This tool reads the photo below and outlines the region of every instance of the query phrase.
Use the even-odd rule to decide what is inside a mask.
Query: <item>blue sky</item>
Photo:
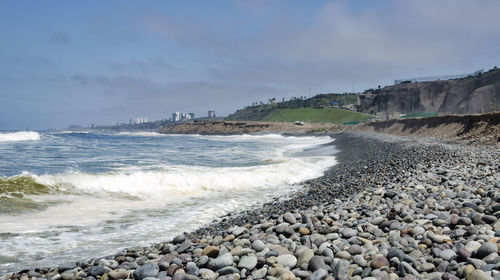
[[[461,0],[421,1],[256,1],[2,1],[0,7],[0,130],[62,128],[72,124],[108,124],[112,122],[125,122],[134,117],[147,117],[152,120],[167,118],[175,111],[193,112],[197,115],[205,115],[208,110],[215,110],[220,115],[226,115],[245,105],[274,97],[278,99],[332,92],[345,92],[356,91],[391,84],[394,79],[417,76],[464,73],[500,65],[500,26],[497,19],[500,9],[500,1],[467,1]]]

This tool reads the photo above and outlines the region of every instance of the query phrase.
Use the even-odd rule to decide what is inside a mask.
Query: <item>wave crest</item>
[[[155,171],[139,171],[114,173],[94,174],[77,172],[51,175],[38,175],[30,174],[28,178],[50,190],[55,190],[59,192],[103,196],[110,196],[145,200],[178,201],[196,197],[226,193],[243,193],[260,189],[270,189],[294,184],[323,175],[324,170],[335,163],[334,157],[320,157],[312,162],[308,162],[300,159],[284,159],[267,164],[257,166],[220,168],[191,166],[171,166]],[[25,189],[26,192],[32,189]]]
[[[33,141],[40,140],[40,135],[38,132],[30,131],[20,131],[18,132],[4,133],[0,133],[0,142],[7,142],[26,141]]]

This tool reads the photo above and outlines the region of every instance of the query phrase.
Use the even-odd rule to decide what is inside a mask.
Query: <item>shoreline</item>
[[[492,150],[486,147],[445,144],[426,139],[415,140],[386,135],[361,133],[339,133],[331,135],[336,139],[333,144],[341,151],[336,154],[338,164],[329,169],[324,176],[304,182],[304,189],[293,194],[289,199],[281,198],[257,208],[223,217],[214,223],[190,233],[178,236],[170,242],[163,242],[144,248],[130,248],[113,256],[63,264],[52,270],[26,271],[0,279],[25,279],[29,277],[50,277],[54,279],[99,278],[105,275],[110,279],[157,277],[161,279],[197,279],[195,275],[208,279],[214,279],[218,276],[249,277],[260,279],[266,276],[284,279],[302,278],[323,279],[332,274],[336,279],[354,279],[394,277],[410,277],[409,279],[426,279],[430,275],[446,279],[457,279],[475,275],[500,277],[500,265],[496,266],[489,264],[498,259],[500,228],[499,215],[500,199],[498,166],[500,153],[494,145]],[[450,234],[460,230],[468,233],[469,229],[482,232],[469,235],[479,237],[458,247],[460,236]],[[451,171],[465,159],[464,169],[491,174],[482,178],[472,172],[466,177]],[[438,199],[448,202],[468,200],[474,202],[461,202],[461,208],[440,210]],[[477,251],[485,244],[491,247],[497,245],[496,250],[480,259]],[[456,183],[470,181],[472,176],[482,190],[477,194],[479,188]],[[493,272],[482,272],[480,260]],[[469,197],[459,189],[470,189]],[[468,269],[460,271],[459,261]],[[452,257],[441,256],[444,251]],[[462,259],[468,252],[470,257]],[[440,192],[447,195],[440,198]]]

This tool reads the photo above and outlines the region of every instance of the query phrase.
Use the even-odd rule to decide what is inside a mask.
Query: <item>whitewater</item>
[[[24,131],[20,132],[0,132],[0,274],[11,272],[24,268],[48,266],[66,261],[113,254],[124,248],[167,240],[180,233],[193,230],[228,214],[260,205],[277,197],[284,197],[300,188],[303,181],[321,176],[328,168],[336,163],[332,146],[333,139],[327,136],[236,135],[232,136],[166,135],[150,132],[133,132],[111,133],[77,131],[43,132]]]

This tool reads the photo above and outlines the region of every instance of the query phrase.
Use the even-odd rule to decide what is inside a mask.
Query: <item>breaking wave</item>
[[[18,132],[0,133],[0,142],[7,142],[26,141],[33,141],[40,140],[40,135],[38,132],[30,131],[20,131]]]
[[[2,186],[0,192],[16,192],[20,194],[39,194],[57,191],[76,194],[82,194],[101,196],[111,195],[117,197],[166,202],[173,201],[188,200],[195,197],[211,195],[215,195],[253,191],[260,189],[270,189],[294,184],[320,176],[330,166],[336,163],[332,157],[324,157],[310,162],[294,158],[283,159],[263,165],[243,167],[215,167],[179,166],[169,167],[156,171],[140,171],[115,173],[93,174],[79,172],[49,175],[37,175],[26,173],[21,176],[12,177],[7,179],[0,179],[0,184],[4,182],[8,190]]]

